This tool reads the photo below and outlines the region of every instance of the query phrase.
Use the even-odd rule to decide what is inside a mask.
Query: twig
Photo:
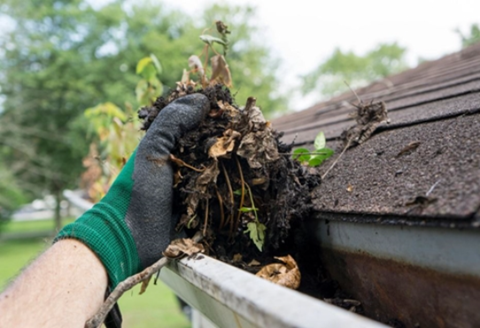
[[[239,172],[240,177],[241,181],[241,198],[239,208],[240,209],[243,207],[245,194],[245,182],[244,180],[242,168],[237,156],[235,156],[235,158]],[[235,230],[237,230],[239,225],[242,212],[239,210],[238,212],[237,219],[235,223]],[[234,231],[230,231],[230,234],[234,233],[232,232]]]
[[[220,194],[218,190],[218,188],[215,188],[216,193],[219,203],[221,219],[219,227],[219,231],[220,230],[223,228],[224,224],[224,215],[223,202]]]
[[[229,191],[231,201],[230,212],[229,218],[228,218],[226,223],[228,224],[230,221],[230,226],[231,226],[230,230],[234,229],[233,228],[233,216],[234,216],[233,212],[234,198],[233,191],[230,180],[224,165],[223,162],[220,161],[225,178]]]
[[[254,200],[253,199],[253,195],[250,187],[246,182],[245,184],[249,193],[249,197],[251,202],[251,206],[253,210],[257,223],[260,223],[259,218],[258,220],[257,210],[255,206]]]
[[[203,234],[205,237],[206,233],[208,221],[209,209],[209,199],[207,199],[206,202],[205,214],[204,223]]]
[[[246,99],[248,100],[247,101],[244,110],[245,112],[249,113],[252,108],[255,107],[256,103],[256,98],[254,97],[250,97]]]
[[[88,320],[85,324],[85,328],[97,328],[101,326],[107,315],[121,296],[127,291],[129,290],[139,283],[148,279],[156,273],[159,272],[162,267],[169,263],[170,259],[166,257],[162,257],[162,258],[139,273],[129,277],[117,285],[113,292],[109,295],[95,315]],[[192,239],[194,243],[199,243],[204,237],[201,232],[197,232]]]
[[[362,106],[363,102],[360,98],[355,91],[356,90],[353,90],[347,81],[344,81],[344,82],[353,93],[356,97],[360,105],[361,104]]]
[[[442,179],[440,179],[436,181],[427,192],[426,195],[427,198],[433,191],[438,184],[441,180]]]
[[[162,257],[162,258],[149,267],[148,267],[139,273],[132,276],[119,283],[112,293],[110,294],[96,314],[87,321],[84,328],[96,328],[101,326],[105,319],[107,315],[121,296],[127,291],[129,290],[139,283],[149,278],[157,272],[170,261],[167,257]]]
[[[170,155],[170,160],[179,166],[183,166],[200,173],[204,172],[206,169],[207,168],[199,169],[198,169],[188,164],[182,160],[178,158],[171,154]]]
[[[350,140],[348,142],[340,154],[322,176],[322,180],[325,179],[325,178],[329,172],[337,163],[343,155],[345,152],[349,147],[352,139],[348,139]]]

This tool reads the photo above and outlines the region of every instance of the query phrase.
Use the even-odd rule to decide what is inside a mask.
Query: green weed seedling
[[[294,151],[292,155],[293,159],[313,167],[319,166],[321,164],[327,159],[331,157],[335,152],[331,149],[326,147],[326,141],[324,133],[320,132],[316,137],[314,143],[314,151],[310,151],[309,149],[305,148],[299,148]]]

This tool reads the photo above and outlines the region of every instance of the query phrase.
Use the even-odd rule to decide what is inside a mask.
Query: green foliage
[[[476,43],[480,42],[480,25],[478,24],[472,24],[470,28],[470,31],[468,35],[464,35],[459,29],[456,29],[456,33],[461,37],[462,47],[463,48],[465,48]]]
[[[390,44],[381,44],[364,55],[360,56],[351,51],[345,52],[337,48],[329,58],[316,69],[303,77],[303,86],[302,91],[307,94],[313,91],[319,92],[324,96],[333,96],[349,89],[344,82],[348,82],[354,89],[365,85],[371,82],[405,70],[407,66],[405,57],[406,53],[406,49],[394,42]]]
[[[308,164],[309,166],[314,167],[319,166],[322,162],[331,157],[335,152],[331,149],[326,147],[326,141],[324,133],[320,132],[316,137],[314,143],[314,151],[310,151],[309,149],[305,148],[298,148],[293,152],[292,157],[294,160],[298,160],[299,162]]]
[[[259,210],[255,206],[251,189],[247,183],[245,183],[246,188],[248,192],[251,204],[251,207],[243,207],[238,210],[244,213],[253,212],[254,214],[254,221],[247,223],[247,230],[243,233],[249,233],[249,236],[259,250],[262,251],[265,240],[265,233],[266,227],[264,224],[260,223],[257,212]]]
[[[215,43],[222,44],[220,45],[224,46],[227,44],[223,40],[213,36],[209,35],[200,35],[200,39],[207,44],[211,46]]]
[[[87,154],[90,143],[99,138],[92,134],[84,138],[90,124],[83,114],[84,109],[109,100],[112,105],[119,107],[126,103],[135,103],[136,95],[142,103],[152,102],[154,93],[159,94],[164,86],[174,87],[181,76],[190,56],[201,52],[202,44],[197,40],[202,31],[195,26],[208,26],[220,19],[230,23],[233,32],[229,38],[229,65],[234,78],[234,93],[239,104],[243,104],[249,96],[255,96],[266,115],[275,110],[285,109],[285,98],[275,93],[278,82],[274,74],[276,63],[262,41],[251,41],[251,36],[262,36],[261,30],[257,27],[253,9],[248,7],[232,7],[215,5],[205,11],[202,19],[194,20],[184,13],[168,10],[160,3],[143,1],[124,7],[122,1],[113,1],[98,9],[92,8],[89,1],[81,0],[27,1],[4,0],[2,4],[2,14],[14,22],[14,30],[3,32],[0,41],[0,97],[2,101],[0,111],[0,161],[8,168],[18,187],[32,197],[47,192],[59,195],[64,188],[74,188],[83,169],[82,158]],[[147,54],[154,54],[163,60],[161,64],[152,56],[141,65],[136,63]],[[161,75],[163,85],[153,79],[153,69]],[[146,82],[138,82],[137,69]],[[127,114],[127,120],[132,120],[133,114]]]
[[[252,207],[243,207],[238,210],[241,212],[246,213],[256,211],[258,211],[258,208]]]
[[[142,76],[142,79],[138,82],[135,90],[136,96],[138,103],[142,106],[152,106],[158,96],[162,95],[163,90],[163,86],[159,79],[157,78],[157,74],[161,74],[162,70],[161,64],[155,55],[152,54],[148,57],[143,58],[137,63],[136,72],[137,74]]]
[[[2,231],[2,221],[8,219],[12,211],[16,210],[19,206],[27,201],[27,199],[22,190],[15,180],[11,170],[6,167],[0,161],[0,231]]]
[[[254,222],[249,222],[247,225],[247,230],[243,233],[249,233],[249,236],[259,250],[262,251],[264,243],[266,226],[256,221],[252,221]]]

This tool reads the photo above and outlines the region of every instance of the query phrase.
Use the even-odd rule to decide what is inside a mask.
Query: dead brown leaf
[[[233,258],[233,262],[236,263],[241,262],[243,257],[240,253],[235,253],[237,254],[234,254]]]
[[[252,267],[253,266],[259,266],[261,263],[254,259],[252,261],[248,263],[248,266]]]
[[[222,55],[216,55],[210,59],[211,63],[212,71],[212,75],[210,81],[213,82],[218,82],[223,84],[228,87],[232,87],[232,80],[228,65],[225,59]]]
[[[289,255],[283,257],[274,257],[284,263],[275,263],[267,265],[260,270],[256,275],[262,278],[291,289],[296,289],[299,287],[301,279],[301,275],[297,264],[293,258]]]
[[[189,195],[185,201],[187,208],[187,219],[193,217],[195,213],[199,203],[200,199],[205,195],[210,184],[216,184],[217,178],[219,174],[218,163],[217,161],[214,161],[209,167],[205,168],[201,174],[196,178],[195,185],[197,192],[189,194]]]
[[[193,239],[185,238],[180,239],[176,239],[171,242],[163,253],[164,256],[170,258],[175,259],[180,258],[186,256],[191,256],[195,254],[202,253],[205,251],[203,245],[199,243],[194,243]]]
[[[395,157],[396,158],[400,157],[401,156],[410,154],[418,148],[421,143],[422,142],[416,141],[412,141],[414,142],[411,142],[400,151]]]
[[[268,163],[275,161],[279,158],[277,143],[273,135],[273,131],[264,118],[261,110],[257,107],[252,107],[248,113],[249,121],[249,131],[242,139],[238,149],[237,154],[247,160],[251,168],[259,168],[264,166]]]
[[[148,286],[151,279],[151,276],[146,279],[142,281],[141,288],[139,294],[140,295],[142,295],[146,290]]]
[[[228,103],[221,100],[220,100],[216,102],[218,103],[217,104],[221,110],[228,113],[231,117],[238,115],[239,111],[235,107]]]
[[[222,137],[218,137],[216,142],[210,148],[208,152],[209,156],[213,158],[224,157],[235,148],[235,140],[240,137],[240,133],[231,129],[227,129],[224,133]]]

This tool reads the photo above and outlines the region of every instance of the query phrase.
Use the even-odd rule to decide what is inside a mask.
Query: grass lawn
[[[4,224],[0,229],[1,233],[18,233],[29,232],[48,231],[52,231],[55,229],[54,220],[35,220],[33,221],[10,221]],[[67,224],[75,220],[73,218],[68,218],[64,219],[62,223]]]
[[[162,283],[158,281],[157,285],[151,284],[143,295],[138,295],[139,287],[136,287],[123,295],[119,302],[123,317],[125,327],[145,328],[150,327],[183,328],[187,328],[191,326],[187,319],[181,313],[176,301],[174,294]],[[39,254],[48,247],[50,242],[45,239],[24,239],[16,240],[0,241],[0,290],[3,290],[12,277],[16,276],[21,269]],[[41,227],[46,227],[48,231],[53,224],[53,221],[42,221],[31,222],[11,222],[12,226],[1,231],[4,232],[19,232],[34,231]],[[31,230],[32,226],[36,229]]]

